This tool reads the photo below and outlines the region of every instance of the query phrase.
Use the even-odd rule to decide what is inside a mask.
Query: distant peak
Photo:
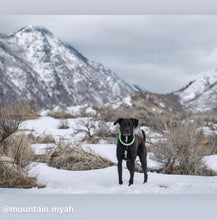
[[[30,25],[26,26],[17,31],[16,33],[23,32],[40,32],[44,34],[52,35],[52,34],[49,30],[42,26],[34,25]]]

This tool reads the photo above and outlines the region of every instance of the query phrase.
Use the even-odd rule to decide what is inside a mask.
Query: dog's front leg
[[[122,175],[122,160],[118,160],[118,169],[119,183],[120,185],[123,184]]]
[[[134,177],[134,173],[135,161],[129,160],[127,162],[127,167],[130,173],[129,186],[133,184]]]

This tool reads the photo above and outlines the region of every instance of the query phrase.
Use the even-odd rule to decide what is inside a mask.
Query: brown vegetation
[[[18,106],[12,106],[14,107],[2,108],[0,110],[0,158],[1,156],[0,163],[0,187],[12,187],[23,188],[38,187],[42,187],[42,185],[38,184],[36,177],[30,176],[29,173],[30,165],[31,165],[34,154],[26,136],[21,134],[22,135],[15,134],[18,130],[22,120],[24,119],[23,113],[23,109]]]
[[[90,149],[86,148],[84,148],[79,144],[72,146],[72,144],[61,141],[58,144],[47,153],[47,162],[49,166],[55,167],[59,169],[74,170],[78,171],[79,170],[88,170],[105,168],[111,166],[115,165],[113,162],[108,159],[104,158],[96,153]]]
[[[200,175],[214,175],[214,172],[208,169],[203,163],[202,158],[204,156],[203,145],[204,136],[201,130],[197,129],[197,128],[193,122],[179,122],[175,127],[171,126],[169,127],[165,127],[165,131],[162,139],[156,144],[154,152],[155,154],[155,159],[160,162],[163,168],[159,172],[170,174],[177,174]]]

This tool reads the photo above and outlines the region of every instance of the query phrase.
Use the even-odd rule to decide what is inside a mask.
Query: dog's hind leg
[[[140,159],[141,164],[144,174],[144,183],[146,183],[148,179],[147,168],[147,162],[146,157],[147,159],[147,153],[140,152],[138,155]]]

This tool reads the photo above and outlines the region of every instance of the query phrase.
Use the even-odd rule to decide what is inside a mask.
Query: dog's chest
[[[137,149],[136,145],[132,145],[132,146],[123,147],[123,151],[122,152],[124,160],[129,160],[130,158],[130,160],[135,158],[137,154]]]

